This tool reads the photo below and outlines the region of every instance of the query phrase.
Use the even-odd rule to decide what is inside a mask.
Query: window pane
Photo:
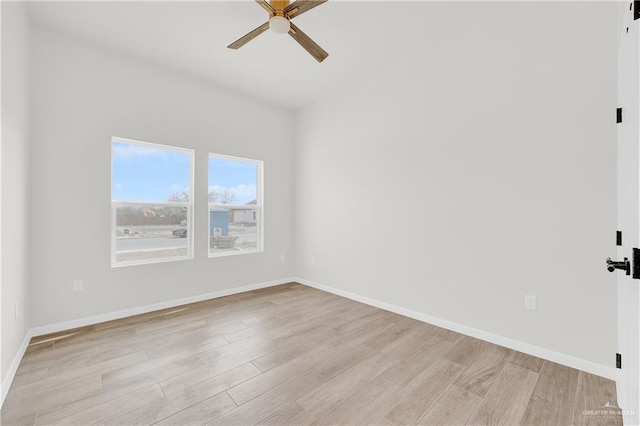
[[[214,206],[210,207],[210,232],[209,236],[210,246],[210,254],[216,254],[233,252],[254,251],[259,250],[259,238],[257,218],[258,216],[257,205],[243,207],[234,207]]]
[[[113,163],[112,188],[112,201],[129,201],[162,202],[173,201],[188,202],[190,186],[190,153],[180,150],[168,149],[145,144],[139,144],[114,140],[112,152]]]
[[[225,254],[236,254],[261,250],[261,196],[260,192],[261,162],[257,161],[217,156],[211,153],[209,160],[209,252],[210,256]]]
[[[258,164],[252,162],[213,156],[212,154],[209,159],[209,204],[220,204],[224,205],[229,204],[235,205],[256,204],[257,198],[257,182]]]
[[[188,237],[189,211],[188,207],[149,204],[142,203],[140,204],[115,204],[116,226],[115,232],[116,236],[115,249],[117,262],[126,262],[145,261],[154,259],[184,257],[189,255],[189,241]]]
[[[193,151],[174,147],[117,139],[113,138],[112,143],[112,266],[160,262],[166,260],[187,259],[192,257],[192,209],[193,197],[191,192],[192,184]]]

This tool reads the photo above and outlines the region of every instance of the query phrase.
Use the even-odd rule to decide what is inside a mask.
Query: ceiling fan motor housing
[[[283,12],[286,7],[289,6],[290,2],[289,0],[269,0],[270,5],[278,12]]]

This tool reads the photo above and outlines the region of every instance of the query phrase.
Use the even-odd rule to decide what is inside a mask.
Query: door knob
[[[629,260],[625,257],[623,261],[613,261],[610,257],[606,259],[607,268],[609,272],[615,272],[613,271],[617,269],[626,271],[626,275],[630,275],[630,272],[631,268]]]

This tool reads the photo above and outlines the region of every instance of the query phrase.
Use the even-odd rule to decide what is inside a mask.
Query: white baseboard
[[[13,381],[21,361],[24,355],[29,344],[29,342],[32,337],[31,331],[30,329],[26,331],[25,337],[14,358],[11,365],[0,386],[0,409],[4,403],[5,399]]]
[[[520,341],[495,334],[429,315],[418,312],[399,306],[338,289],[297,277],[293,281],[321,290],[385,310],[463,334],[547,360],[615,381],[619,378],[616,369],[603,365]]]
[[[293,277],[281,279],[254,284],[188,297],[119,311],[63,322],[32,328],[32,336],[38,336],[90,325],[146,313],[178,306],[202,301],[236,294],[269,287],[296,281]]]
[[[12,383],[20,363],[24,355],[32,337],[43,335],[104,322],[178,306],[202,301],[246,292],[288,283],[295,282],[295,278],[290,277],[281,279],[254,284],[173,300],[114,312],[68,321],[32,328],[27,331],[23,342],[15,356],[11,365],[0,386],[0,408],[1,408]]]

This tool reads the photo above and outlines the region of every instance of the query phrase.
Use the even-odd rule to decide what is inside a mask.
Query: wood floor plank
[[[58,381],[62,378],[68,378],[95,374],[99,375],[108,373],[114,370],[147,362],[148,360],[146,353],[143,351],[138,351],[102,361],[92,362],[88,360],[82,362],[64,363],[59,366],[48,367],[48,379],[54,382]]]
[[[81,351],[77,354],[61,357],[54,354],[47,358],[36,360],[30,360],[19,368],[23,371],[33,371],[40,368],[45,368],[50,369],[54,372],[58,372],[73,371],[91,365],[128,355],[134,353],[141,351],[137,347],[120,346],[112,344],[110,349],[89,352]]]
[[[430,326],[424,327],[422,323],[412,319],[408,319],[407,321],[399,322],[385,334],[379,335],[365,343],[369,346],[379,350],[384,353],[393,353],[399,356],[406,356],[419,350],[418,347],[425,343],[432,341],[438,332],[437,328]]]
[[[154,424],[158,426],[198,426],[203,425],[211,421],[236,407],[236,405],[226,392],[223,392],[214,396],[204,400]]]
[[[569,407],[573,407],[576,398],[579,370],[568,367],[549,361],[545,361],[541,370],[538,381],[534,390],[534,394],[557,404]]]
[[[91,343],[107,338],[112,337],[117,335],[121,337],[135,334],[130,327],[117,330],[96,330],[94,326],[87,326],[79,329],[69,330],[51,335],[35,337],[30,340],[29,347],[32,348],[38,347],[45,343],[53,343],[53,347],[59,350],[72,347],[76,348],[85,347],[89,347]]]
[[[156,343],[143,349],[149,358],[163,357],[172,354],[183,352],[186,350],[199,351],[201,347],[210,350],[230,343],[222,334],[216,334],[209,331],[203,332],[191,333],[174,340],[165,341]]]
[[[540,372],[544,362],[541,358],[539,358],[516,351],[510,351],[510,354],[507,359],[509,363],[516,366],[536,372]]]
[[[334,328],[337,333],[343,335],[347,335],[362,327],[366,327],[374,321],[380,319],[386,319],[393,322],[389,317],[388,312],[375,309],[370,309],[368,310],[364,310],[359,313],[354,313],[354,315],[349,315],[348,320],[341,323]]]
[[[521,368],[509,363],[507,363],[500,373],[475,414],[469,423],[476,425],[510,425],[519,424],[523,418],[538,378],[538,373],[530,370]]]
[[[468,366],[474,359],[478,357],[483,350],[489,347],[490,344],[481,340],[467,336],[462,336],[456,341],[451,349],[444,357],[458,364]]]
[[[319,362],[314,368],[315,371],[328,379],[330,379],[353,367],[363,361],[372,354],[374,350],[365,345],[361,345],[353,347],[349,346],[340,351],[336,351],[332,356],[327,357]]]
[[[280,410],[257,423],[257,425],[295,425],[299,426],[302,424],[308,424],[315,422],[315,418],[310,417],[300,405],[295,402],[291,402],[280,409]],[[309,417],[309,421],[306,423],[301,422],[301,416]]]
[[[262,348],[258,347],[227,357],[217,360],[206,365],[169,378],[160,382],[160,385],[165,395],[169,395],[175,393],[184,389],[233,369],[249,363],[265,352]]]
[[[379,318],[367,325],[352,331],[351,333],[342,335],[331,343],[339,347],[352,347],[365,345],[370,348],[378,351],[392,341],[391,335],[396,333],[400,330],[409,329],[408,321],[397,322],[384,318]]]
[[[250,363],[241,366],[186,388],[178,392],[165,396],[128,413],[110,420],[106,422],[106,425],[146,425],[155,423],[222,392],[261,373],[257,368]]]
[[[298,414],[294,416],[289,420],[283,423],[270,423],[272,424],[277,425],[288,424],[286,425],[304,426],[317,425],[318,423],[317,419],[307,412],[303,410]],[[267,418],[267,423],[264,424],[269,424]],[[257,424],[263,424],[261,422]]]
[[[282,347],[275,347],[253,360],[253,364],[263,372],[265,372],[295,359],[312,350],[312,346],[321,345],[315,338],[310,341],[305,342],[302,344],[293,345]]]
[[[580,371],[578,377],[577,392],[579,396],[577,402],[579,407],[587,409],[595,409],[608,405],[617,406],[617,396],[615,388],[615,382],[604,378],[586,373]]]
[[[382,374],[391,382],[405,388],[409,387],[412,382],[415,386],[417,376],[418,378],[425,370],[431,367],[434,363],[451,349],[453,343],[444,340],[434,339],[427,339],[417,342],[411,346],[407,345],[404,349],[389,353],[400,362]]]
[[[205,362],[200,355],[208,352],[217,350],[228,345],[228,343],[222,336],[216,336],[204,340],[199,344],[195,345],[181,346],[176,344],[172,345],[163,352],[150,351],[146,348],[145,351],[149,359],[159,358],[171,356],[180,357],[188,357],[196,353],[203,363]]]
[[[375,423],[389,413],[389,407],[396,405],[399,400],[403,397],[402,392],[402,387],[388,380],[388,378],[380,375],[368,384],[355,390],[349,397],[341,401],[326,408],[324,412],[319,410],[312,409],[309,413],[313,415],[318,422],[324,424],[338,424],[357,425],[371,423]]]
[[[248,401],[234,409],[208,423],[208,425],[252,425],[265,421],[269,418],[286,409],[298,396],[307,394],[322,385],[327,380],[315,372],[307,370],[303,373],[291,376],[289,379]]]
[[[59,365],[66,362],[72,362],[75,360],[82,358],[89,358],[98,352],[97,348],[86,346],[88,347],[76,350],[73,348],[58,348],[52,345],[49,349],[36,352],[26,352],[19,369],[22,373],[27,372],[42,368],[47,368],[54,364]]]
[[[571,425],[573,410],[572,406],[565,406],[549,400],[534,393],[529,402],[521,425],[530,426],[544,426]]]
[[[131,393],[143,388],[151,386],[156,383],[153,377],[142,374],[138,380],[128,380],[121,385],[108,388],[101,387],[89,390],[76,397],[73,401],[68,401],[62,405],[57,399],[56,394],[39,399],[38,403],[39,411],[39,416],[47,415],[55,411],[57,416],[60,411],[66,413],[65,417],[85,410],[90,407],[100,405],[112,401],[112,400]]]
[[[204,364],[209,364],[217,362],[220,359],[230,356],[234,356],[239,353],[252,350],[260,351],[272,349],[274,346],[270,341],[261,336],[252,336],[241,340],[213,348],[198,348],[197,351],[198,356]]]
[[[488,345],[463,371],[456,381],[455,385],[480,397],[484,398],[500,372],[506,363],[506,358],[509,352],[506,348],[495,345]]]
[[[45,342],[38,342],[30,343],[25,351],[25,355],[36,356],[38,352],[44,351],[48,351],[55,347],[55,341],[49,341]]]
[[[65,338],[71,335],[76,335],[85,332],[91,332],[96,330],[95,325],[89,325],[73,329],[50,333],[45,335],[37,336],[32,337],[29,342],[29,346],[33,346],[41,344],[41,343],[54,342],[62,338]]]
[[[93,341],[93,340],[77,342],[64,346],[54,346],[50,350],[38,352],[27,357],[23,360],[27,365],[32,364],[39,367],[48,366],[54,359],[57,366],[65,363],[84,362],[95,357],[100,357],[103,352],[115,350],[120,356],[125,354],[142,350],[161,342],[165,342],[177,339],[188,330],[202,328],[202,322],[196,321],[193,325],[186,322],[176,325],[167,325],[166,330],[157,330],[153,333],[143,336],[136,336],[135,333],[128,333],[115,339],[111,338],[106,338],[102,340]]]
[[[269,370],[296,358],[310,351],[317,350],[321,347],[334,341],[338,335],[331,325],[342,320],[336,318],[328,321],[323,321],[308,328],[291,330],[289,336],[281,336],[270,341],[275,346],[266,354],[255,360],[254,364],[263,371]]]
[[[136,409],[150,402],[163,397],[162,391],[158,385],[153,385],[146,388],[144,388],[97,405],[90,405],[84,410],[69,414],[68,406],[64,406],[61,410],[53,411],[43,415],[39,414],[36,420],[36,425],[49,425],[53,424],[70,425],[90,425],[101,424],[112,418]]]
[[[417,424],[430,425],[462,425],[467,423],[481,403],[483,399],[476,395],[452,384],[445,391],[429,410],[416,421]]]
[[[135,326],[120,333],[115,330],[106,330],[101,332],[107,336],[118,336],[118,340],[129,344],[134,342],[138,342],[142,343],[156,340],[165,341],[169,338],[179,338],[185,333],[191,330],[197,330],[207,326],[206,321],[195,318],[190,321],[187,317],[177,321],[167,320],[148,323],[147,324]],[[97,339],[90,334],[58,343],[54,351],[77,353],[86,351],[89,352],[96,349],[95,342],[104,343],[110,341],[103,339]]]
[[[262,329],[262,335],[278,345],[282,343],[282,339],[286,339],[296,335],[305,334],[309,330],[322,325],[327,326],[328,320],[335,325],[340,324],[340,313],[348,309],[348,305],[344,299],[336,297],[329,297],[321,304],[321,308],[315,305],[311,304],[307,306],[296,306],[285,308],[286,315],[291,315],[298,320],[286,322],[282,322],[281,326],[271,327],[267,329]],[[253,324],[252,327],[257,327]]]
[[[41,381],[47,377],[49,373],[49,367],[43,367],[25,372],[22,374],[15,376],[12,383],[12,387],[16,388],[36,382]]]
[[[204,320],[195,320],[187,318],[184,318],[179,321],[166,320],[162,322],[147,324],[140,326],[134,328],[134,336],[131,336],[131,339],[149,339],[166,337],[169,334],[174,334],[179,338],[186,332],[203,329],[209,324]]]
[[[244,338],[256,335],[258,331],[251,327],[247,326],[246,328],[232,332],[224,334],[224,338],[230,343],[244,339]]]
[[[88,392],[101,389],[102,383],[100,375],[88,375],[67,379],[61,378],[57,381],[53,381],[43,382],[39,388],[35,383],[12,389],[5,401],[4,406],[9,407],[21,405],[35,409],[41,409],[51,405],[60,405],[72,402],[83,397]]]
[[[0,412],[0,424],[6,426],[33,426],[35,423],[37,415],[37,410],[16,408],[12,409],[3,407],[3,408]]]
[[[233,398],[237,405],[241,405],[254,398],[294,378],[303,374],[310,369],[321,359],[330,354],[330,352],[325,346],[324,348],[308,352],[301,356],[254,377],[228,390],[229,395]]]
[[[361,336],[359,344],[364,344],[375,350],[380,351],[386,350],[386,352],[390,352],[402,346],[399,342],[401,340],[407,340],[407,335],[409,339],[419,328],[419,326],[416,321],[408,317],[405,321],[397,322],[398,323],[391,322],[392,327],[384,327],[387,329],[382,333],[375,333],[371,336],[365,335]]]
[[[461,338],[463,337],[462,335],[453,331],[446,329],[442,328],[438,328],[438,332],[436,336],[437,338],[455,343],[456,342]]]
[[[17,373],[21,374],[27,374],[43,368],[48,368],[47,364],[51,364],[53,362],[50,357],[45,358],[45,360],[33,361],[29,358],[33,355],[25,353],[25,354],[18,368]]]
[[[282,308],[267,314],[260,314],[254,315],[250,314],[243,318],[243,322],[249,326],[259,331],[260,334],[267,331],[282,327],[291,326],[293,323],[304,320],[302,313],[298,313],[293,310]]]
[[[144,385],[158,383],[162,381],[200,367],[204,365],[200,358],[195,355],[191,355],[187,357],[171,357],[148,360],[111,371],[102,375],[102,387],[107,389],[125,386],[132,383],[136,383]]]
[[[278,307],[278,312],[285,312],[293,313],[298,312],[298,308],[307,309],[315,302],[320,303],[324,303],[329,300],[333,300],[337,296],[319,291],[311,291],[307,289],[302,290],[292,291],[276,295],[269,300]],[[267,314],[262,316],[266,318],[274,316]],[[251,316],[249,320],[256,316]]]
[[[397,364],[399,361],[386,354],[376,354],[367,358],[362,362],[328,381],[312,392],[296,400],[303,408],[314,416],[319,412],[322,416],[335,405],[347,399],[360,387],[365,387],[378,376],[388,369]]]
[[[345,321],[339,317],[332,317],[329,314],[330,318],[320,317],[310,321],[308,326],[304,327],[299,327],[295,329],[285,329],[286,331],[279,336],[270,336],[271,342],[277,346],[287,348],[296,345],[311,343],[315,343],[318,341],[311,338],[315,335],[324,337],[323,339],[332,341],[340,337],[333,327]]]
[[[408,319],[391,312],[382,310],[363,304],[359,304],[358,309],[349,308],[349,305],[345,305],[347,309],[343,309],[339,316],[343,320],[334,326],[334,330],[341,335],[348,335],[357,329],[367,325],[378,319],[384,319],[391,322],[400,322]]]
[[[388,421],[397,424],[415,424],[420,417],[425,414],[430,407],[458,376],[464,367],[444,358],[437,358],[433,363],[411,382],[407,386],[405,390],[405,398],[401,401],[385,416]]]

